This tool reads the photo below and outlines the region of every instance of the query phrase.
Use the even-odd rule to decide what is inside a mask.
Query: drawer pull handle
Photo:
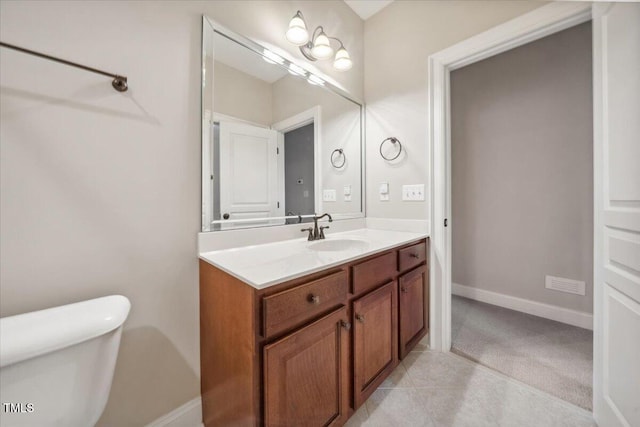
[[[408,291],[406,287],[401,287],[401,292],[403,293],[407,293]]]
[[[364,315],[358,314],[355,315],[356,320],[360,321],[360,322],[364,323],[365,318]]]
[[[417,258],[415,259],[419,258],[419,255],[417,253],[411,253],[410,252],[409,257],[413,258]]]
[[[343,320],[341,320],[340,323],[341,327],[345,328],[347,331],[351,329],[351,325],[352,326],[350,322],[347,322]]]
[[[313,304],[317,304],[316,305],[320,303],[320,297],[317,295],[310,294],[308,298],[308,301]]]

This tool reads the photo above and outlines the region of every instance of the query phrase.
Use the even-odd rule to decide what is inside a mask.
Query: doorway
[[[592,331],[593,295],[593,208],[592,45],[591,22],[586,22],[453,71],[450,75],[451,111],[451,184],[452,258],[452,351],[588,410],[592,407],[593,341]]]
[[[638,140],[640,125],[634,118],[640,116],[640,101],[636,95],[640,86],[636,70],[640,65],[640,4],[606,3],[585,4],[553,3],[544,6],[429,57],[429,140],[431,151],[431,187],[432,290],[434,294],[432,347],[447,352],[451,345],[451,228],[446,227],[446,220],[451,214],[450,191],[449,73],[453,70],[578,24],[593,19],[594,163],[594,381],[594,418],[601,425],[633,425],[639,422],[640,406],[635,398],[640,392],[640,370],[636,361],[640,358],[640,276],[636,261],[640,252],[637,237],[640,232],[640,171],[635,160],[640,154]]]
[[[312,218],[304,218],[302,217],[315,214],[314,155],[314,122],[284,133],[284,138],[285,204],[286,216],[297,216],[299,220],[288,219],[286,223],[299,223],[312,221]]]

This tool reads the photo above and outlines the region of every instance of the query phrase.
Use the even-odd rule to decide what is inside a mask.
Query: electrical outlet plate
[[[424,184],[415,184],[413,185],[403,185],[402,190],[402,201],[424,201],[425,199],[424,188]]]
[[[336,191],[335,189],[327,189],[323,190],[323,201],[326,202],[335,202],[337,198]]]

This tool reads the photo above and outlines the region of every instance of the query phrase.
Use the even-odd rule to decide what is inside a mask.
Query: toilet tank
[[[104,410],[110,391],[122,330],[122,326],[128,315],[130,307],[129,300],[123,296],[115,295],[0,319],[0,423],[2,427],[45,426],[84,427],[95,425]]]

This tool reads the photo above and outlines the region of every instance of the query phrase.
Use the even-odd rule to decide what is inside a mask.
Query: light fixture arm
[[[340,45],[341,46],[337,49],[344,48],[344,46],[341,40],[335,37],[332,37],[328,36],[328,39],[337,41]]]
[[[313,31],[312,36],[310,40],[310,43],[313,43],[317,37],[318,35],[318,31],[323,32],[324,32],[324,30],[322,26],[317,26],[315,30]]]
[[[320,33],[324,32],[324,28],[321,26],[317,26],[313,32],[311,37],[308,43],[299,47],[300,50],[304,57],[310,61],[314,62],[318,60],[312,53],[311,50],[318,35]],[[340,45],[338,49],[345,48],[341,40],[335,37],[327,36],[328,39],[337,41]]]
[[[325,32],[323,26],[318,25],[311,34],[311,36],[305,44],[299,46],[300,51],[307,60],[314,62],[320,59],[326,59],[323,57],[316,57],[312,51],[315,45],[317,49],[316,43],[319,36],[322,35],[329,41],[322,45],[329,44],[330,48],[330,41],[333,40],[339,43],[338,51],[343,50],[340,60],[349,62],[347,67],[341,67],[340,70],[343,70],[351,68],[351,62],[344,46],[341,40],[335,37],[328,36]],[[308,24],[301,11],[299,9],[293,19],[298,18],[302,20],[306,28],[308,28]],[[338,67],[334,64],[336,68]]]

